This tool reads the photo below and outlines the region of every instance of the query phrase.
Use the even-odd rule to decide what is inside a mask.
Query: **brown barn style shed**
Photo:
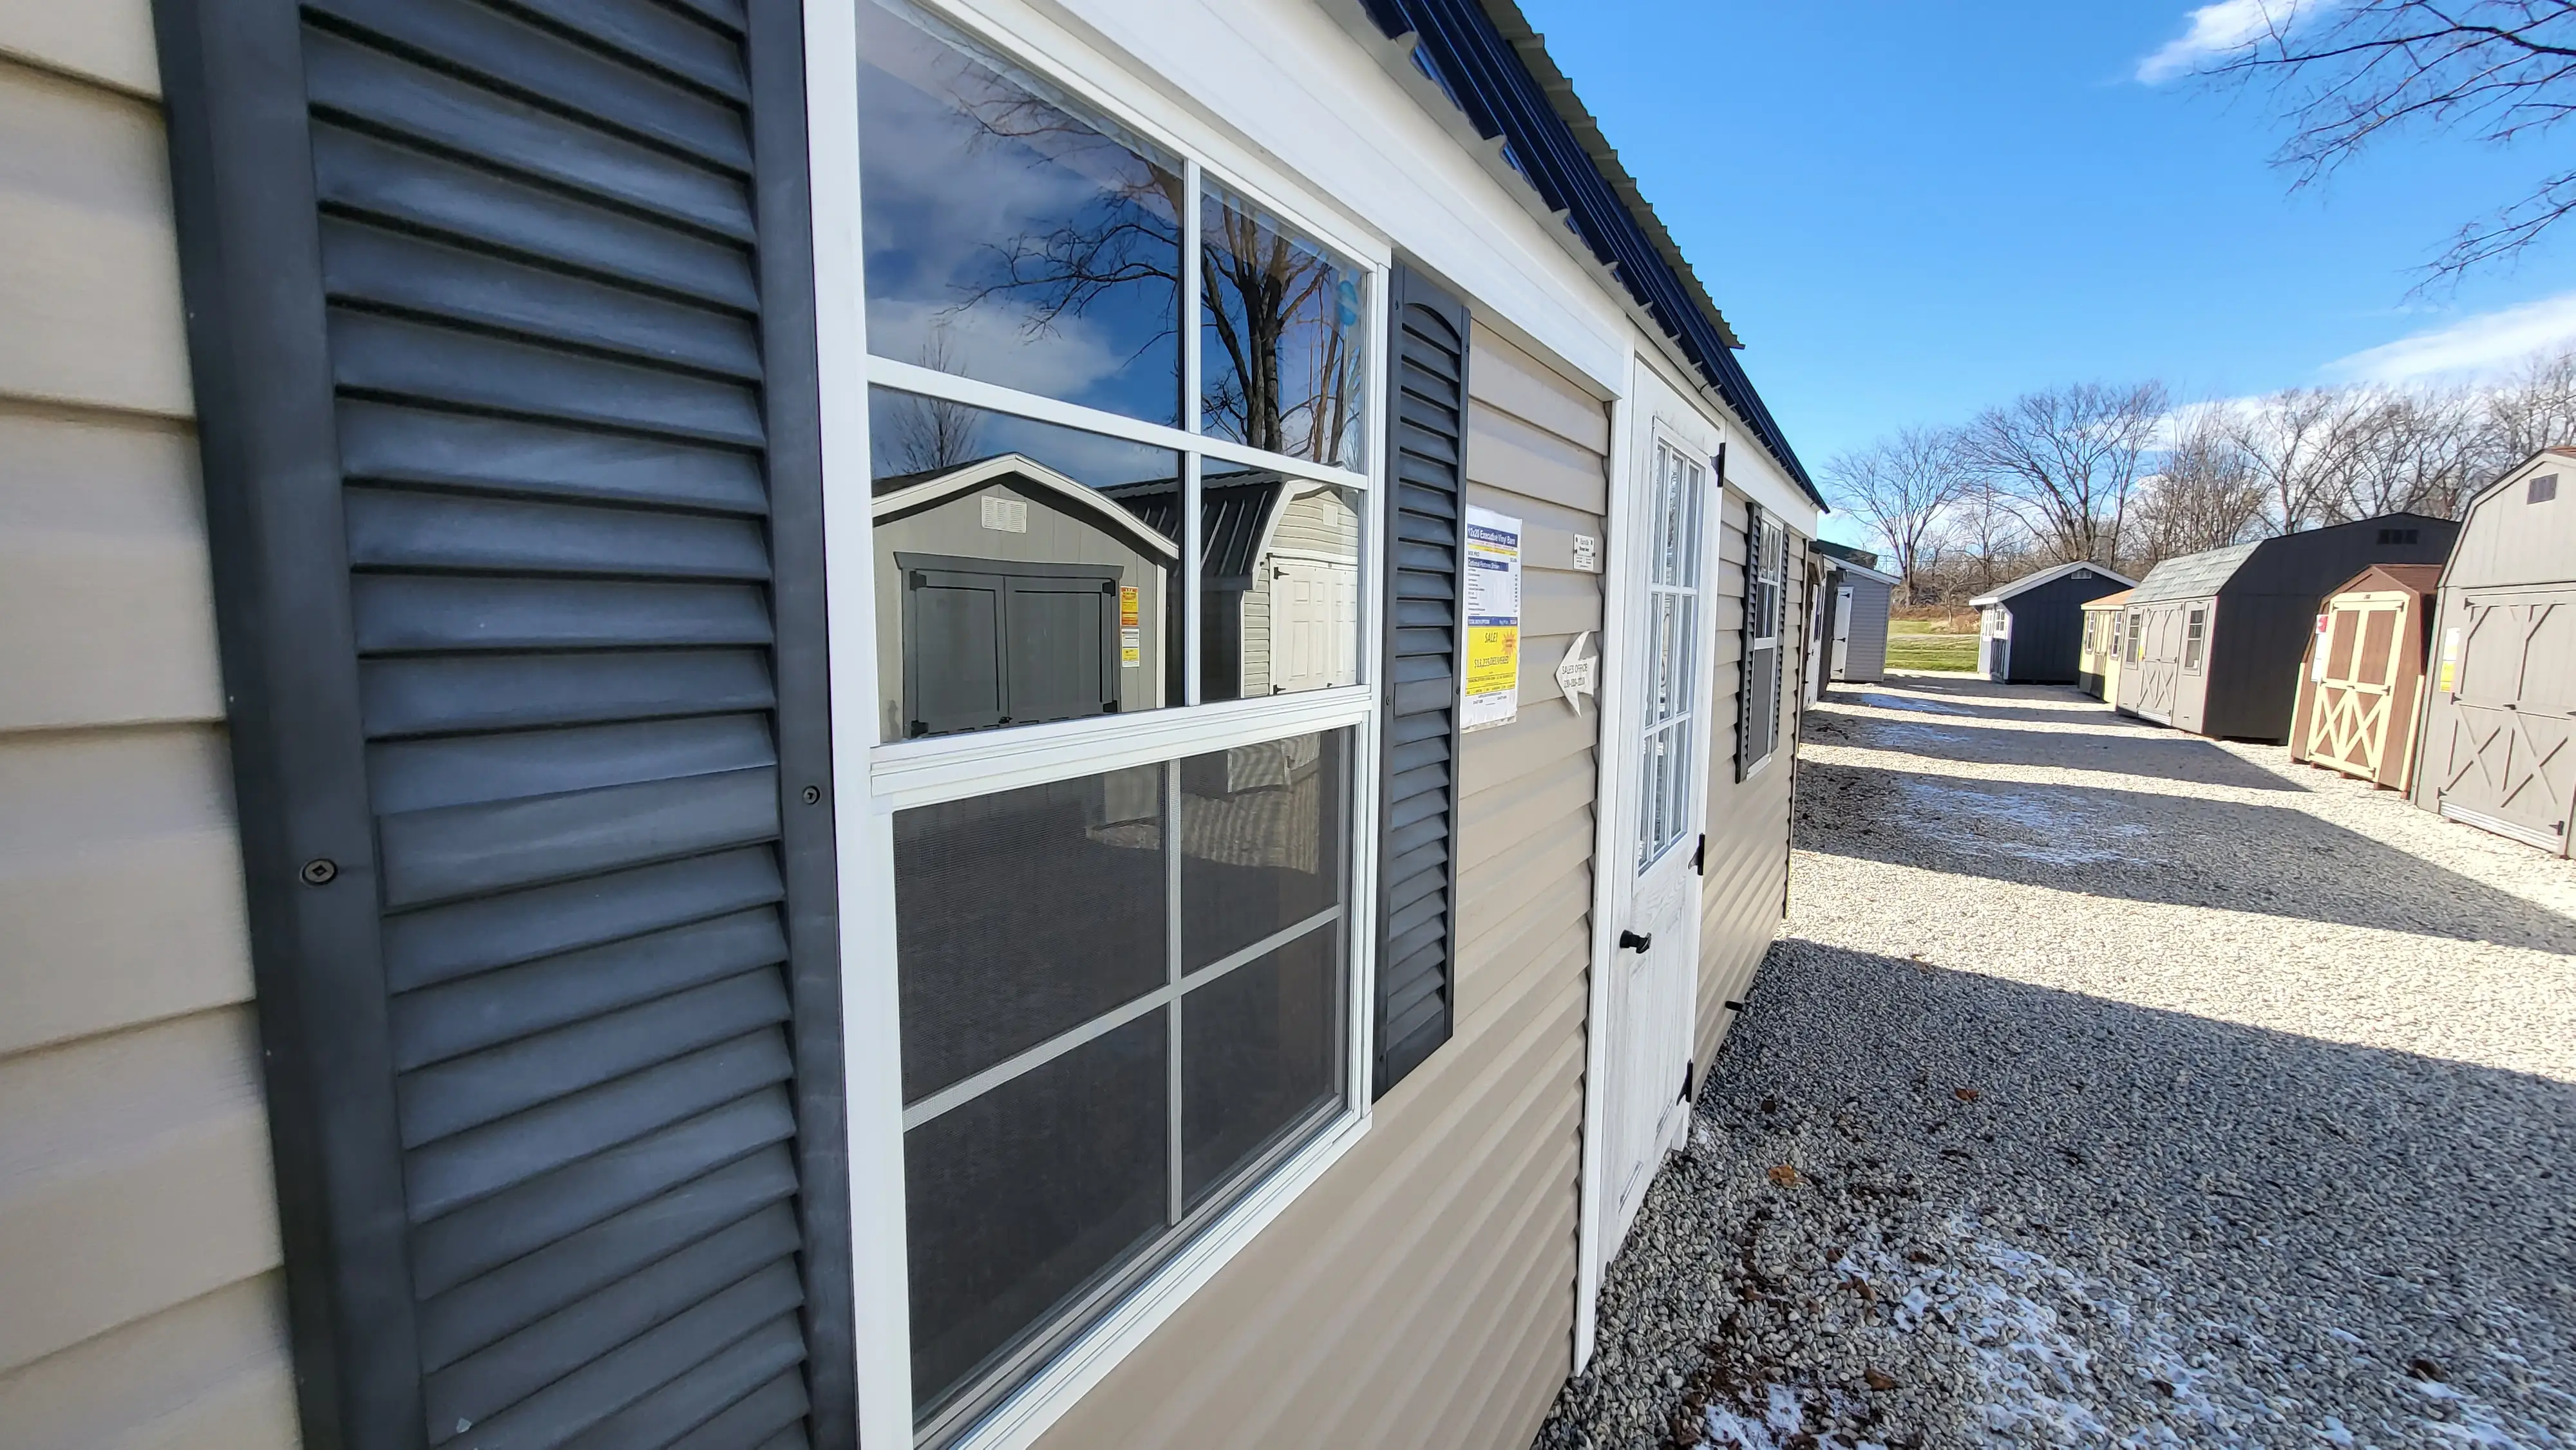
[[[2459,546],[2442,577],[2414,803],[2444,816],[2567,855],[2576,801],[2576,610],[2576,498],[2561,497],[2576,478],[2576,449],[2545,449],[2473,500],[2463,522]]]
[[[2458,523],[2411,513],[2395,513],[2164,560],[2137,589],[2128,609],[2126,649],[2116,705],[2122,712],[2210,737],[2282,743],[2290,737],[2299,669],[2321,600],[2339,583],[2376,564],[2441,564],[2458,534]]]
[[[2433,565],[2389,565],[2367,568],[2326,597],[2300,676],[2290,749],[2292,759],[2335,770],[2403,792],[2411,786],[2424,677],[2441,569]]]

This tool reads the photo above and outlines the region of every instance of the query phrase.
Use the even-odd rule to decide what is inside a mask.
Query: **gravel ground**
[[[1837,693],[1809,716],[1802,749],[1792,915],[1700,1097],[1690,1148],[1666,1167],[1605,1285],[1594,1365],[1565,1388],[1538,1447],[2382,1446],[2576,1447],[2576,869],[2263,747],[2213,743],[2121,719],[2071,691],[1924,674]]]

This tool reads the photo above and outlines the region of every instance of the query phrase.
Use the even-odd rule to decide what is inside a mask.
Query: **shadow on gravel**
[[[1899,749],[1911,754],[1967,763],[2049,767],[2151,776],[2181,782],[2251,790],[2304,793],[2306,789],[2201,739],[2162,734],[2047,732],[1966,724],[1968,715],[1949,717],[1963,723],[1945,728],[1944,717],[1929,715],[1902,720],[1870,719],[1862,721],[1820,713],[1808,718],[1806,741]],[[1992,718],[1996,712],[1979,710],[1975,718]]]
[[[2576,952],[2576,922],[2295,809],[2084,786],[2026,784],[1802,761],[1800,847],[1819,852],[2162,904],[2210,907],[2556,952]],[[2239,866],[2249,857],[2268,860],[2261,885],[2249,884]]]
[[[2546,1078],[2249,1027],[1791,938],[1774,946],[1728,1042],[1708,1068],[1689,1151],[1667,1164],[1603,1285],[1595,1363],[1566,1386],[1535,1445],[1551,1450],[1704,1446],[1718,1423],[1762,1420],[1896,1447],[2101,1442],[2151,1427],[2144,1444],[2243,1444],[2235,1430],[2287,1421],[2329,1438],[2347,1424],[2368,1443],[2557,1444],[2511,1437],[2563,1420],[2576,1306],[2566,1267],[2576,1253],[2576,1087]],[[2070,1405],[2098,1418],[2094,1433],[2061,1434]],[[2472,1439],[2481,1422],[2508,1438]]]
[[[1824,706],[1854,705],[1872,708],[1905,710],[1934,718],[1941,716],[2038,724],[2086,725],[2137,734],[2156,735],[2165,733],[2161,727],[2095,706],[2072,705],[2058,707],[2023,701],[2018,697],[1941,690],[1939,699],[1916,700],[1886,691],[1839,684],[1823,698]],[[1896,688],[1919,693],[1921,686],[1911,681],[1896,684]]]

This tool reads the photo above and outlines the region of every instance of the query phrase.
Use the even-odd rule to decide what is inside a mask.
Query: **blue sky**
[[[2544,162],[2532,147],[2511,153],[2422,132],[2385,143],[2321,187],[2299,192],[2269,160],[2283,133],[2265,97],[2139,79],[2142,65],[2192,30],[2197,6],[2165,0],[1862,2],[1830,8],[1737,0],[1522,0],[1523,7],[1747,345],[1740,357],[1810,468],[1899,425],[1953,422],[2022,391],[2065,381],[2161,378],[2184,396],[2235,396],[2321,382],[2466,377],[2576,333],[2576,232],[2455,288],[2408,296],[2458,224],[2521,196]]]

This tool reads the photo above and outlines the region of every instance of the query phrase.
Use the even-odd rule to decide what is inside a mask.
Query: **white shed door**
[[[1689,1111],[1683,1095],[1693,1029],[1699,912],[1698,839],[1704,827],[1709,744],[1707,658],[1714,635],[1704,627],[1703,579],[1715,490],[1704,463],[1658,441],[1639,516],[1642,551],[1626,611],[1633,641],[1626,678],[1631,767],[1622,790],[1621,812],[1628,828],[1630,887],[1611,959],[1603,1162],[1606,1218],[1599,1247],[1604,1265],[1615,1255],[1662,1158],[1683,1139]]]
[[[1272,689],[1274,693],[1303,691],[1356,683],[1359,606],[1356,571],[1346,562],[1279,557],[1273,565],[1274,650]]]

